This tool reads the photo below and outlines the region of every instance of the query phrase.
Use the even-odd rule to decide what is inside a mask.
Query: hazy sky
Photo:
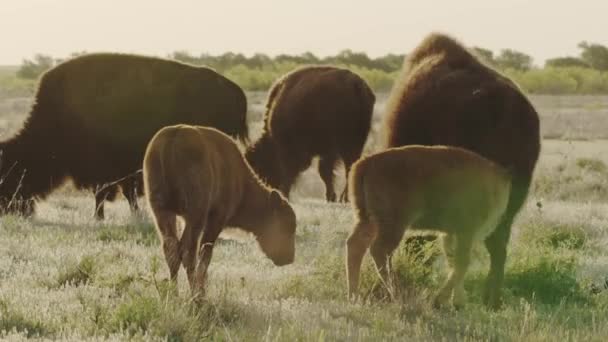
[[[251,54],[258,52],[270,54],[311,52],[323,56],[348,48],[375,56],[390,52],[407,53],[428,33],[433,30],[447,32],[469,45],[477,45],[497,51],[502,48],[513,48],[532,55],[538,65],[549,57],[578,54],[577,44],[583,40],[608,45],[608,0],[422,0],[418,1],[394,0],[269,0],[215,1],[199,0],[0,0],[0,64],[17,64],[36,53],[43,53],[61,57],[75,51],[120,51],[164,56],[174,50],[185,50],[195,54],[206,52],[214,54],[230,51]]]

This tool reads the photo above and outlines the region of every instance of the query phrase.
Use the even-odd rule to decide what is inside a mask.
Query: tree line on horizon
[[[362,52],[346,49],[332,56],[320,57],[310,52],[294,55],[282,54],[272,57],[262,53],[257,53],[248,57],[241,53],[228,52],[220,55],[203,54],[195,55],[185,51],[176,51],[165,57],[194,65],[204,65],[212,68],[232,79],[247,90],[267,90],[278,77],[300,65],[313,64],[329,64],[348,68],[364,77],[376,91],[389,91],[403,64],[406,54],[390,54],[373,58]],[[566,56],[547,59],[543,67],[534,66],[531,55],[512,49],[502,49],[496,55],[492,50],[479,47],[471,47],[471,51],[487,64],[503,72],[513,79],[528,93],[555,94],[580,93],[589,94],[608,93],[608,46],[584,41],[578,44],[581,53],[577,56]],[[23,60],[16,73],[18,78],[26,80],[36,80],[42,73],[65,60],[42,54],[37,54],[32,58]],[[87,52],[72,53],[68,58],[74,58]]]

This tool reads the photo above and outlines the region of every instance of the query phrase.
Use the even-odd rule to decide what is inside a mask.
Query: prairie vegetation
[[[364,78],[374,91],[381,92],[389,91],[394,81],[398,76],[405,54],[389,54],[372,58],[365,53],[346,49],[332,56],[320,57],[308,52],[297,55],[280,54],[272,57],[262,53],[246,56],[240,53],[229,52],[219,55],[212,55],[204,53],[197,55],[184,51],[176,51],[165,57],[191,64],[209,66],[238,84],[244,89],[250,91],[267,91],[277,78],[299,66],[309,64],[329,64],[350,69]],[[553,95],[574,94],[594,95],[599,94],[608,94],[608,47],[598,44],[583,41],[578,44],[579,56],[570,56],[550,58],[542,65],[535,65],[532,57],[523,52],[507,48],[496,52],[479,47],[468,47],[486,63],[506,74],[514,80],[529,94],[549,94]],[[0,97],[33,94],[37,79],[41,73],[65,59],[80,55],[87,52],[76,52],[65,58],[58,58],[43,54],[37,54],[31,58],[24,59],[20,66],[6,67],[0,66]]]
[[[470,298],[462,311],[432,309],[432,297],[445,279],[443,259],[432,244],[415,256],[400,245],[393,260],[397,283],[406,290],[392,303],[382,296],[369,254],[363,260],[361,285],[362,303],[354,304],[347,301],[344,262],[345,241],[355,221],[349,205],[325,203],[323,185],[314,166],[301,176],[293,192],[292,203],[297,215],[296,258],[294,264],[278,268],[259,249],[253,237],[242,234],[224,234],[215,251],[210,267],[207,300],[200,306],[191,305],[185,274],[180,275],[179,297],[170,297],[169,276],[149,212],[140,218],[132,217],[125,199],[108,205],[106,222],[98,223],[92,217],[94,202],[89,194],[76,192],[68,185],[40,204],[37,215],[30,220],[8,215],[0,219],[0,337],[11,340],[30,338],[77,340],[265,340],[473,340],[604,341],[608,333],[608,162],[608,96],[530,96],[540,114],[544,141],[530,196],[514,226],[507,264],[504,292],[506,307],[498,312],[487,311],[479,298],[488,267],[485,248],[478,246],[465,285]],[[19,129],[29,109],[31,98],[4,97],[0,102],[0,140]],[[253,140],[261,133],[265,92],[249,92],[248,99]],[[379,93],[372,128],[365,154],[377,150],[382,133],[379,125],[386,94]],[[342,173],[338,173],[337,188],[343,185]]]

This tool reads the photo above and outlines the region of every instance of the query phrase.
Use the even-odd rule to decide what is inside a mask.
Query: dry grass
[[[377,277],[366,256],[362,284],[367,300],[356,305],[346,301],[344,265],[344,242],[354,222],[349,206],[322,202],[323,187],[316,172],[310,170],[301,177],[293,201],[298,219],[296,261],[292,266],[276,267],[263,255],[252,238],[245,235],[236,240],[222,239],[215,251],[211,265],[208,300],[200,306],[190,304],[184,273],[180,274],[179,297],[171,297],[165,280],[168,274],[150,217],[132,218],[125,200],[108,205],[104,224],[95,222],[92,217],[94,201],[91,195],[63,189],[39,205],[38,215],[29,220],[8,216],[0,219],[0,337],[10,340],[33,338],[68,340],[244,340],[248,341],[337,340],[547,340],[578,340],[603,341],[608,335],[608,291],[605,287],[608,279],[608,208],[605,182],[608,162],[608,142],[586,138],[586,141],[545,140],[532,194],[516,223],[508,261],[505,293],[506,307],[498,312],[487,311],[481,303],[480,292],[488,266],[486,253],[482,246],[476,246],[476,258],[466,284],[471,303],[461,311],[431,309],[429,299],[444,278],[442,258],[438,258],[430,269],[423,267],[402,248],[397,253],[395,269],[404,289],[395,302],[387,302],[375,288]],[[3,111],[0,115],[0,132],[15,131],[22,114]],[[552,116],[565,111],[560,106],[552,107],[558,99],[534,99],[552,105],[540,108],[544,127],[551,124]],[[598,123],[584,126],[581,132],[586,136],[601,137]],[[258,121],[263,95],[249,96]],[[601,121],[586,108],[574,109],[576,116]],[[570,128],[562,125],[557,120],[551,128],[566,135]],[[579,97],[560,101],[581,103]]]

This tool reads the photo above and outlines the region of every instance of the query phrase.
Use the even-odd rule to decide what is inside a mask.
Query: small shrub
[[[548,236],[548,242],[552,247],[557,248],[579,249],[583,248],[587,240],[587,236],[584,231],[580,230],[560,230],[556,231]]]
[[[563,301],[588,302],[587,295],[577,280],[575,275],[576,265],[576,260],[572,257],[557,256],[554,251],[548,250],[543,253],[536,254],[532,257],[523,258],[518,260],[513,267],[506,272],[505,281],[505,288],[516,296],[521,297],[544,304],[556,305]]]
[[[206,301],[202,303],[195,303],[173,296],[168,296],[161,298],[145,295],[132,295],[129,300],[119,305],[110,319],[108,328],[109,332],[125,332],[131,336],[148,334],[161,337],[169,341],[190,341],[201,340],[210,335],[219,326],[224,326],[238,320],[240,316],[240,309],[224,299],[217,302]]]
[[[602,160],[589,158],[579,158],[577,159],[576,160],[576,164],[579,168],[593,172],[600,173],[605,173],[607,168],[605,163]]]
[[[0,300],[0,332],[24,332],[28,338],[37,337],[41,337],[52,333],[52,331],[39,320],[28,317],[17,311],[12,310],[6,302]]]
[[[538,244],[540,247],[563,248],[575,250],[583,249],[589,239],[589,237],[583,226],[559,223],[545,222],[536,222],[522,227],[520,229],[522,235],[521,240],[531,245]]]
[[[57,281],[57,286],[61,287],[67,285],[78,286],[87,284],[91,280],[94,273],[95,262],[95,258],[92,256],[84,256],[78,264],[69,266],[63,271],[58,274]]]
[[[155,298],[143,296],[133,297],[130,301],[120,304],[113,316],[111,324],[114,331],[126,331],[130,334],[133,335],[139,332],[146,332],[153,320],[160,318],[161,309],[160,302]]]

